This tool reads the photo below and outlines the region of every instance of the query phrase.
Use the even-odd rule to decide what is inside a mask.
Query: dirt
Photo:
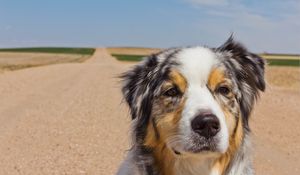
[[[72,54],[64,54],[44,53],[36,53],[4,52],[0,52],[0,71],[14,70],[26,68],[31,67],[42,66],[44,65],[55,64],[73,62],[82,62],[86,60],[90,57],[90,55]]]
[[[133,55],[148,55],[159,52],[160,51],[162,50],[158,48],[147,48],[131,47],[109,47],[111,48],[107,48],[107,51],[111,54],[116,54]]]
[[[294,67],[274,66],[269,66],[268,68],[267,66],[266,73],[267,83],[270,85],[269,88],[276,87],[280,87],[288,89],[292,89],[300,91],[300,68],[298,67]]]
[[[97,49],[93,57],[83,63],[72,63],[51,65],[1,73],[0,78],[0,175],[20,174],[24,175],[41,174],[96,174],[105,175],[114,174],[129,148],[130,122],[128,110],[122,99],[118,75],[128,69],[132,64],[118,62],[108,54],[105,49]],[[277,85],[269,81],[267,91],[263,94],[252,115],[250,123],[252,130],[255,156],[254,163],[258,175],[282,175],[299,174],[300,156],[300,125],[299,119],[300,109],[300,90],[295,87]],[[267,72],[267,78],[272,77],[274,71],[279,74],[280,70],[271,68]],[[286,72],[290,68],[285,68],[280,71]],[[291,74],[299,72],[296,68]],[[294,81],[300,80],[296,77]]]

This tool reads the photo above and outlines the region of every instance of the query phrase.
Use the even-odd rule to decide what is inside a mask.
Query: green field
[[[145,55],[127,55],[117,54],[113,54],[111,55],[121,61],[141,61],[144,56],[145,58]]]
[[[277,59],[272,59],[266,58],[268,65],[275,66],[296,66],[300,67],[300,60],[298,59],[281,59],[275,58]],[[141,61],[144,56],[145,58],[145,55],[134,55],[116,54],[112,54],[114,57],[121,61]]]
[[[275,66],[292,66],[299,67],[300,65],[300,60],[288,59],[267,59],[267,61],[268,65]]]
[[[91,55],[94,53],[95,49],[93,48],[71,48],[49,47],[36,47],[34,48],[16,48],[0,49],[0,52],[21,52],[38,53],[49,53],[72,54],[90,55]]]

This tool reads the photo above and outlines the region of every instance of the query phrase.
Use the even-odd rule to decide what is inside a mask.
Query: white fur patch
[[[188,82],[191,82],[203,85],[206,85],[207,79],[211,69],[217,62],[216,56],[214,52],[207,48],[199,47],[196,47],[192,48],[187,48],[181,51],[177,56],[182,67],[180,67],[180,70],[183,74],[188,80]]]
[[[188,136],[193,132],[191,126],[191,122],[198,113],[200,111],[208,110],[215,114],[219,120],[221,128],[219,133],[215,137],[219,139],[219,143],[217,147],[218,151],[223,153],[227,150],[229,143],[229,138],[228,129],[226,125],[224,113],[219,105],[212,95],[207,86],[207,82],[211,71],[214,66],[218,63],[218,59],[216,58],[216,54],[207,48],[199,47],[189,48],[185,49],[178,53],[177,57],[179,61],[179,70],[187,80],[188,86],[186,96],[187,101],[186,101],[184,109],[182,113],[182,117],[180,123],[180,129],[183,135]]]
[[[218,169],[213,169],[210,174],[211,175],[220,175],[220,173]]]

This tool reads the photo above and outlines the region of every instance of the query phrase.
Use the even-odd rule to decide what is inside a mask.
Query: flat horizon
[[[140,47],[163,48],[182,46],[205,45],[212,47],[216,47],[222,44],[233,32],[236,40],[244,44],[249,50],[259,53],[265,52],[272,53],[300,53],[300,0],[288,0],[284,1],[278,0],[271,1],[247,0],[241,1],[219,0],[173,0],[161,1],[157,0],[146,1],[133,0],[129,2],[105,0],[99,1],[87,0],[83,2],[75,1],[71,2],[55,0],[49,1],[30,0],[26,1],[10,0],[1,3],[0,12],[0,48],[25,47],[117,47],[132,47],[136,46]]]

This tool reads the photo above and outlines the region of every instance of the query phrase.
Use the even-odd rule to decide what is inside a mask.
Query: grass
[[[34,48],[16,48],[0,49],[0,52],[21,52],[38,53],[48,53],[65,54],[76,54],[87,55],[91,55],[94,53],[95,49],[93,48],[68,48],[50,47],[38,47]]]
[[[300,60],[298,59],[270,59],[266,58],[268,65],[275,66],[289,66],[300,67]],[[114,57],[121,61],[141,61],[143,57],[147,56],[145,55],[134,55],[116,54],[112,54]]]
[[[272,66],[274,65],[275,66],[290,66],[299,67],[300,65],[300,60],[288,59],[267,59],[268,64]]]
[[[117,54],[113,54],[111,55],[121,61],[141,61],[144,56],[145,58],[145,55],[129,55]]]

